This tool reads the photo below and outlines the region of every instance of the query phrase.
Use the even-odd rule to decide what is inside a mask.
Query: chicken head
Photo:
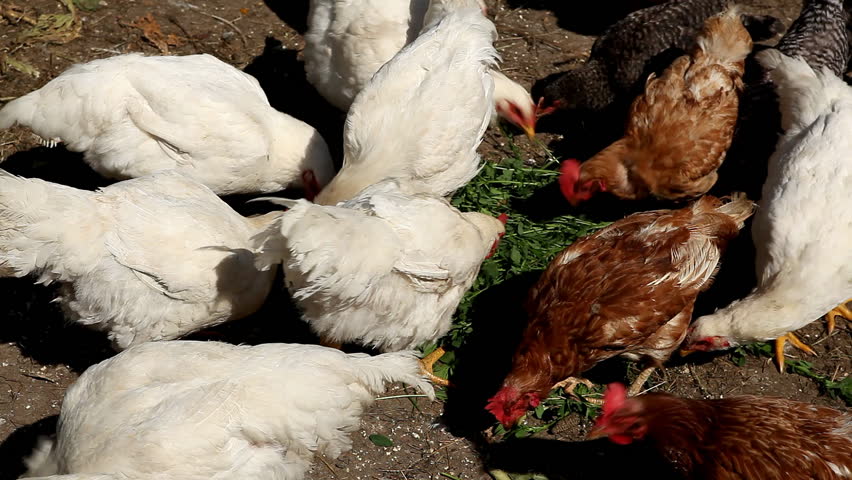
[[[508,428],[512,426],[525,414],[528,409],[537,407],[541,402],[541,397],[538,393],[532,392],[521,392],[516,388],[509,386],[504,386],[491,398],[486,406],[486,410],[493,414],[496,418],[503,426]]]
[[[608,437],[614,443],[621,445],[626,445],[644,437],[648,430],[647,426],[642,416],[642,406],[639,400],[628,397],[626,387],[618,382],[608,385],[604,395],[604,403],[601,414],[587,437],[588,440],[604,437]]]
[[[489,253],[485,258],[489,258],[493,256],[499,246],[501,240],[505,234],[505,229],[497,234],[497,238],[494,242]],[[496,218],[505,226],[508,220],[508,214],[503,213]]]
[[[494,81],[494,96],[496,112],[499,116],[522,129],[530,139],[535,138],[535,128],[538,115],[537,106],[527,90],[521,85],[515,82],[496,70],[491,70],[491,76]]]
[[[560,169],[559,185],[562,193],[572,206],[576,206],[581,202],[587,200],[598,191],[606,191],[606,185],[601,179],[595,179],[584,181],[581,180],[581,163],[575,159],[570,159],[562,162]]]

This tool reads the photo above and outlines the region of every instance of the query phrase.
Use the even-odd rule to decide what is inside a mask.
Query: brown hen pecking
[[[606,436],[615,443],[625,445],[641,439],[648,442],[686,478],[724,480],[762,479],[807,480],[836,480],[852,478],[852,415],[834,409],[781,398],[742,396],[713,400],[692,400],[659,393],[627,398],[624,385],[612,383],[606,392],[603,411],[588,439]]]
[[[721,14],[708,19],[692,53],[678,58],[658,77],[650,75],[644,91],[632,104],[625,136],[581,165],[575,159],[563,162],[560,186],[565,197],[574,205],[589,198],[597,191],[606,191],[624,199],[637,199],[652,196],[668,199],[690,198],[706,193],[717,179],[716,171],[721,164],[732,139],[738,112],[739,95],[743,87],[744,60],[752,48],[752,42],[735,9],[731,8]]]
[[[735,237],[753,211],[755,205],[741,194],[726,203],[712,196],[705,196],[689,206],[678,210],[661,210],[634,214],[576,242],[556,256],[531,290],[526,305],[529,321],[513,360],[513,366],[500,391],[490,399],[487,409],[506,426],[514,424],[530,406],[537,406],[558,381],[581,374],[601,361],[620,355],[632,360],[643,360],[651,365],[634,384],[633,391],[638,391],[655,366],[663,364],[685,337],[697,294],[709,286],[728,241]],[[577,382],[575,378],[556,384],[562,387]]]

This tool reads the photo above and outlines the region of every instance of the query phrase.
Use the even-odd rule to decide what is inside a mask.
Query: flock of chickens
[[[312,0],[304,55],[307,78],[330,103],[347,112],[342,168],[335,174],[328,147],[315,128],[271,108],[256,79],[208,55],[157,57],[127,54],[74,66],[36,91],[12,101],[0,111],[0,128],[26,125],[48,145],[63,144],[103,175],[120,181],[94,192],[0,172],[0,274],[59,284],[59,300],[69,319],[104,332],[121,353],[88,369],[65,394],[56,438],[44,439],[27,460],[27,478],[108,479],[300,479],[317,451],[332,458],[348,450],[360,416],[387,382],[403,382],[433,397],[431,368],[443,349],[418,360],[414,347],[444,337],[462,297],[502,238],[507,217],[459,211],[447,199],[476,176],[481,166],[477,148],[495,114],[535,136],[536,119],[557,109],[621,112],[627,123],[623,137],[584,162],[563,161],[559,186],[572,206],[603,193],[629,200],[647,197],[692,201],[681,208],[635,213],[575,242],[555,257],[527,296],[528,321],[510,372],[485,408],[508,427],[560,386],[569,394],[591,367],[615,355],[642,362],[646,367],[629,389],[614,383],[605,392],[602,414],[588,438],[606,436],[619,445],[645,441],[687,479],[852,479],[852,414],[789,400],[746,396],[719,400],[688,400],[664,394],[637,395],[652,371],[676,351],[711,351],[775,339],[782,370],[784,342],[810,350],[791,332],[827,314],[832,331],[836,316],[852,317],[844,302],[852,295],[852,202],[845,189],[852,187],[852,88],[841,79],[849,61],[848,15],[841,0],[805,0],[802,12],[775,47],[754,51],[745,16],[722,0],[675,0],[636,11],[612,26],[596,42],[587,63],[546,85],[541,102],[498,71],[495,28],[479,0]],[[291,297],[324,346],[292,344],[245,346],[174,339],[257,311],[271,291],[279,265]],[[758,284],[748,296],[691,323],[695,298],[711,284],[727,246],[751,218]],[[243,218],[218,195],[276,192],[291,187],[303,188],[307,199],[260,198],[287,206],[287,210]],[[745,156],[758,188],[741,172],[726,179],[722,164]],[[334,348],[346,343],[379,349],[380,355],[345,354]],[[649,72],[653,59],[674,48],[683,54]],[[703,194],[732,184],[724,198]]]

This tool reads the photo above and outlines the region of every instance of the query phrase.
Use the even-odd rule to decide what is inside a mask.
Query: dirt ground
[[[305,81],[299,52],[302,47],[308,0],[268,0],[264,2],[219,0],[101,0],[92,11],[77,11],[77,23],[54,35],[52,44],[36,37],[24,42],[19,36],[43,14],[68,12],[58,0],[2,0],[0,8],[0,103],[34,90],[75,63],[128,52],[185,54],[209,53],[258,77],[275,107],[315,125],[338,153],[343,116],[325,103]],[[0,280],[5,310],[0,340],[0,480],[13,479],[23,472],[21,459],[29,453],[37,436],[53,431],[65,388],[87,367],[113,354],[100,335],[65,323],[49,287],[33,286],[30,279]],[[379,399],[365,417],[362,431],[353,434],[355,449],[335,460],[321,459],[315,463],[310,478],[398,480],[415,479],[488,479],[476,441],[452,434],[464,430],[441,422],[443,404],[422,398]],[[626,13],[633,2],[605,2],[603,7],[559,0],[488,0],[491,15],[501,35],[496,45],[503,58],[503,72],[527,86],[555,72],[572,68],[587,55],[597,32]],[[740,367],[728,356],[701,358],[669,367],[664,374],[656,373],[647,384],[655,389],[690,397],[716,398],[745,393],[779,396],[843,408],[842,401],[828,397],[813,380],[797,375],[779,373],[767,359],[748,356]],[[605,477],[600,468],[608,458],[605,447],[586,457],[558,449],[570,444],[553,442],[581,440],[590,421],[573,417],[531,441],[514,442],[490,457],[495,464],[512,464],[520,469],[541,466],[573,473],[574,478]],[[83,166],[78,155],[38,147],[31,135],[21,128],[0,133],[0,156],[7,170],[89,189],[106,183]],[[805,329],[804,336],[820,356],[810,358],[814,372],[840,381],[852,371],[852,346],[849,322],[840,321],[838,330],[829,338],[821,321]],[[293,331],[282,327],[273,304],[254,317],[220,329],[232,342],[295,341]],[[745,0],[747,12],[776,15],[788,26],[800,8],[800,0]],[[483,149],[485,157],[495,161],[510,153],[508,140],[498,129],[489,129]],[[520,137],[515,142],[532,161],[543,156],[541,148]],[[378,433],[393,439],[392,447],[376,446],[366,437]],[[546,144],[561,141],[559,133],[543,133],[540,137]],[[407,393],[393,389],[386,396]]]

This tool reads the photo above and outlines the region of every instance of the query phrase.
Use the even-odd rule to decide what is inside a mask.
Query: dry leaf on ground
[[[125,25],[140,29],[144,38],[158,48],[162,54],[169,54],[169,46],[177,47],[183,44],[185,39],[173,34],[168,34],[163,33],[161,28],[151,12],[146,15],[138,18],[132,22]]]

